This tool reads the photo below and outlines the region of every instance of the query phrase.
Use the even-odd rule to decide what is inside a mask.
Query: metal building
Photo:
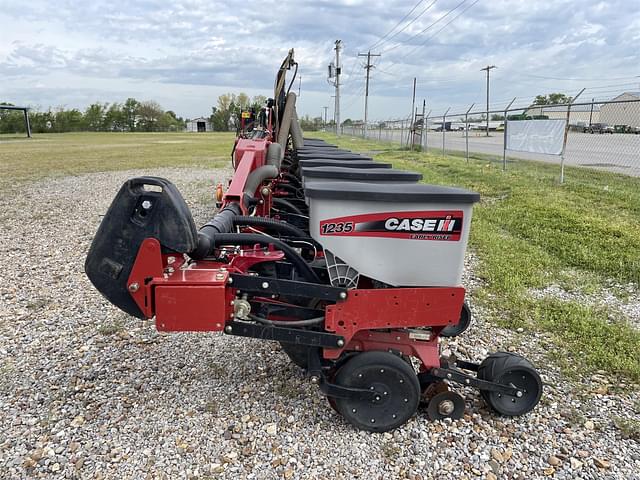
[[[640,92],[625,92],[612,99],[611,102],[621,102],[619,103],[606,103],[601,106],[600,111],[600,121],[611,126],[620,125],[635,127],[640,127],[640,104],[636,102],[640,101]]]
[[[186,131],[191,132],[209,132],[213,131],[213,127],[209,119],[204,117],[200,117],[191,120],[186,123]]]

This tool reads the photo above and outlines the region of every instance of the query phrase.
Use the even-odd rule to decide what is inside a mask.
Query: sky
[[[186,119],[210,114],[219,94],[230,92],[271,96],[276,71],[289,49],[294,47],[300,75],[293,88],[300,88],[299,115],[320,116],[327,105],[330,119],[334,109],[334,90],[327,80],[327,66],[334,58],[334,41],[342,39],[341,118],[362,119],[364,107],[365,61],[358,53],[375,52],[370,82],[369,120],[381,120],[407,117],[411,114],[413,77],[417,78],[416,101],[436,115],[451,107],[451,112],[465,112],[472,103],[486,107],[486,64],[498,67],[491,71],[490,109],[501,109],[515,97],[515,105],[529,104],[535,95],[558,92],[575,95],[584,87],[583,99],[606,99],[624,91],[640,91],[640,0],[615,0],[599,2],[568,0],[415,0],[399,1],[383,0],[222,2],[213,0],[76,1],[0,0],[0,101],[40,108],[84,108],[94,102],[123,102],[127,97],[155,101]]]

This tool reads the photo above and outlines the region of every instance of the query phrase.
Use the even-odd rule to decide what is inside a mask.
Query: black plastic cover
[[[308,159],[325,159],[348,160],[372,160],[372,157],[358,154],[350,153],[339,154],[315,153],[303,154],[298,154],[296,158],[299,160]]]
[[[344,167],[323,166],[325,167],[302,167],[301,172],[302,176],[306,178],[333,179],[340,179],[358,181],[389,181],[416,182],[420,181],[423,177],[420,173],[395,169],[356,169]]]
[[[186,253],[194,250],[197,245],[197,231],[189,209],[177,188],[168,180],[156,177],[137,177],[129,180],[123,185],[113,201],[102,221],[94,238],[85,262],[85,272],[95,287],[113,304],[127,313],[140,318],[145,318],[128,291],[127,282],[141,244],[146,238],[156,238],[164,249],[180,253]]]
[[[298,162],[300,167],[309,167],[332,166],[338,166],[350,168],[377,168],[375,169],[384,168],[390,168],[393,166],[389,163],[376,162],[369,160],[349,160],[327,159],[302,159]]]
[[[438,203],[474,203],[479,201],[481,197],[478,193],[460,188],[436,185],[418,184],[390,184],[381,189],[379,184],[374,184],[351,182],[315,182],[305,189],[305,196],[310,198],[340,200],[356,200],[404,203],[414,202],[423,203],[427,202]]]

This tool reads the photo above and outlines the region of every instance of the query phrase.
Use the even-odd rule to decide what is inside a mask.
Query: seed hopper
[[[156,177],[139,177],[128,180],[117,193],[94,238],[84,268],[94,286],[118,308],[137,318],[154,318],[158,331],[206,331],[279,342],[284,352],[326,396],[330,405],[355,427],[380,433],[403,425],[424,404],[429,419],[460,418],[465,410],[465,399],[453,389],[457,385],[476,387],[493,410],[503,415],[521,415],[533,409],[542,395],[542,380],[530,362],[518,355],[501,351],[476,362],[440,354],[441,337],[461,335],[471,322],[461,278],[474,205],[480,195],[463,189],[419,183],[421,174],[397,171],[386,165],[315,139],[303,138],[295,110],[296,95],[287,89],[286,75],[298,69],[291,50],[277,73],[273,99],[269,100],[249,129],[240,131],[232,151],[233,175],[227,186],[215,189],[219,208],[207,223],[198,229],[182,196],[170,181]]]

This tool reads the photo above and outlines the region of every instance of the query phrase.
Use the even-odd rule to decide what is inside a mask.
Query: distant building
[[[600,122],[605,123],[611,126],[622,125],[636,127],[640,127],[640,92],[625,92],[612,99],[611,102],[622,101],[633,101],[630,103],[613,103],[603,104],[600,109]]]
[[[191,132],[209,132],[213,131],[213,127],[209,119],[204,117],[198,117],[200,118],[193,119],[186,122],[186,131]]]
[[[571,107],[569,125],[589,125],[593,123],[600,123],[601,107],[595,103],[593,106],[589,105],[576,105]],[[525,115],[534,117],[539,116],[547,117],[550,119],[566,119],[567,115],[567,105],[535,105],[526,110]]]

